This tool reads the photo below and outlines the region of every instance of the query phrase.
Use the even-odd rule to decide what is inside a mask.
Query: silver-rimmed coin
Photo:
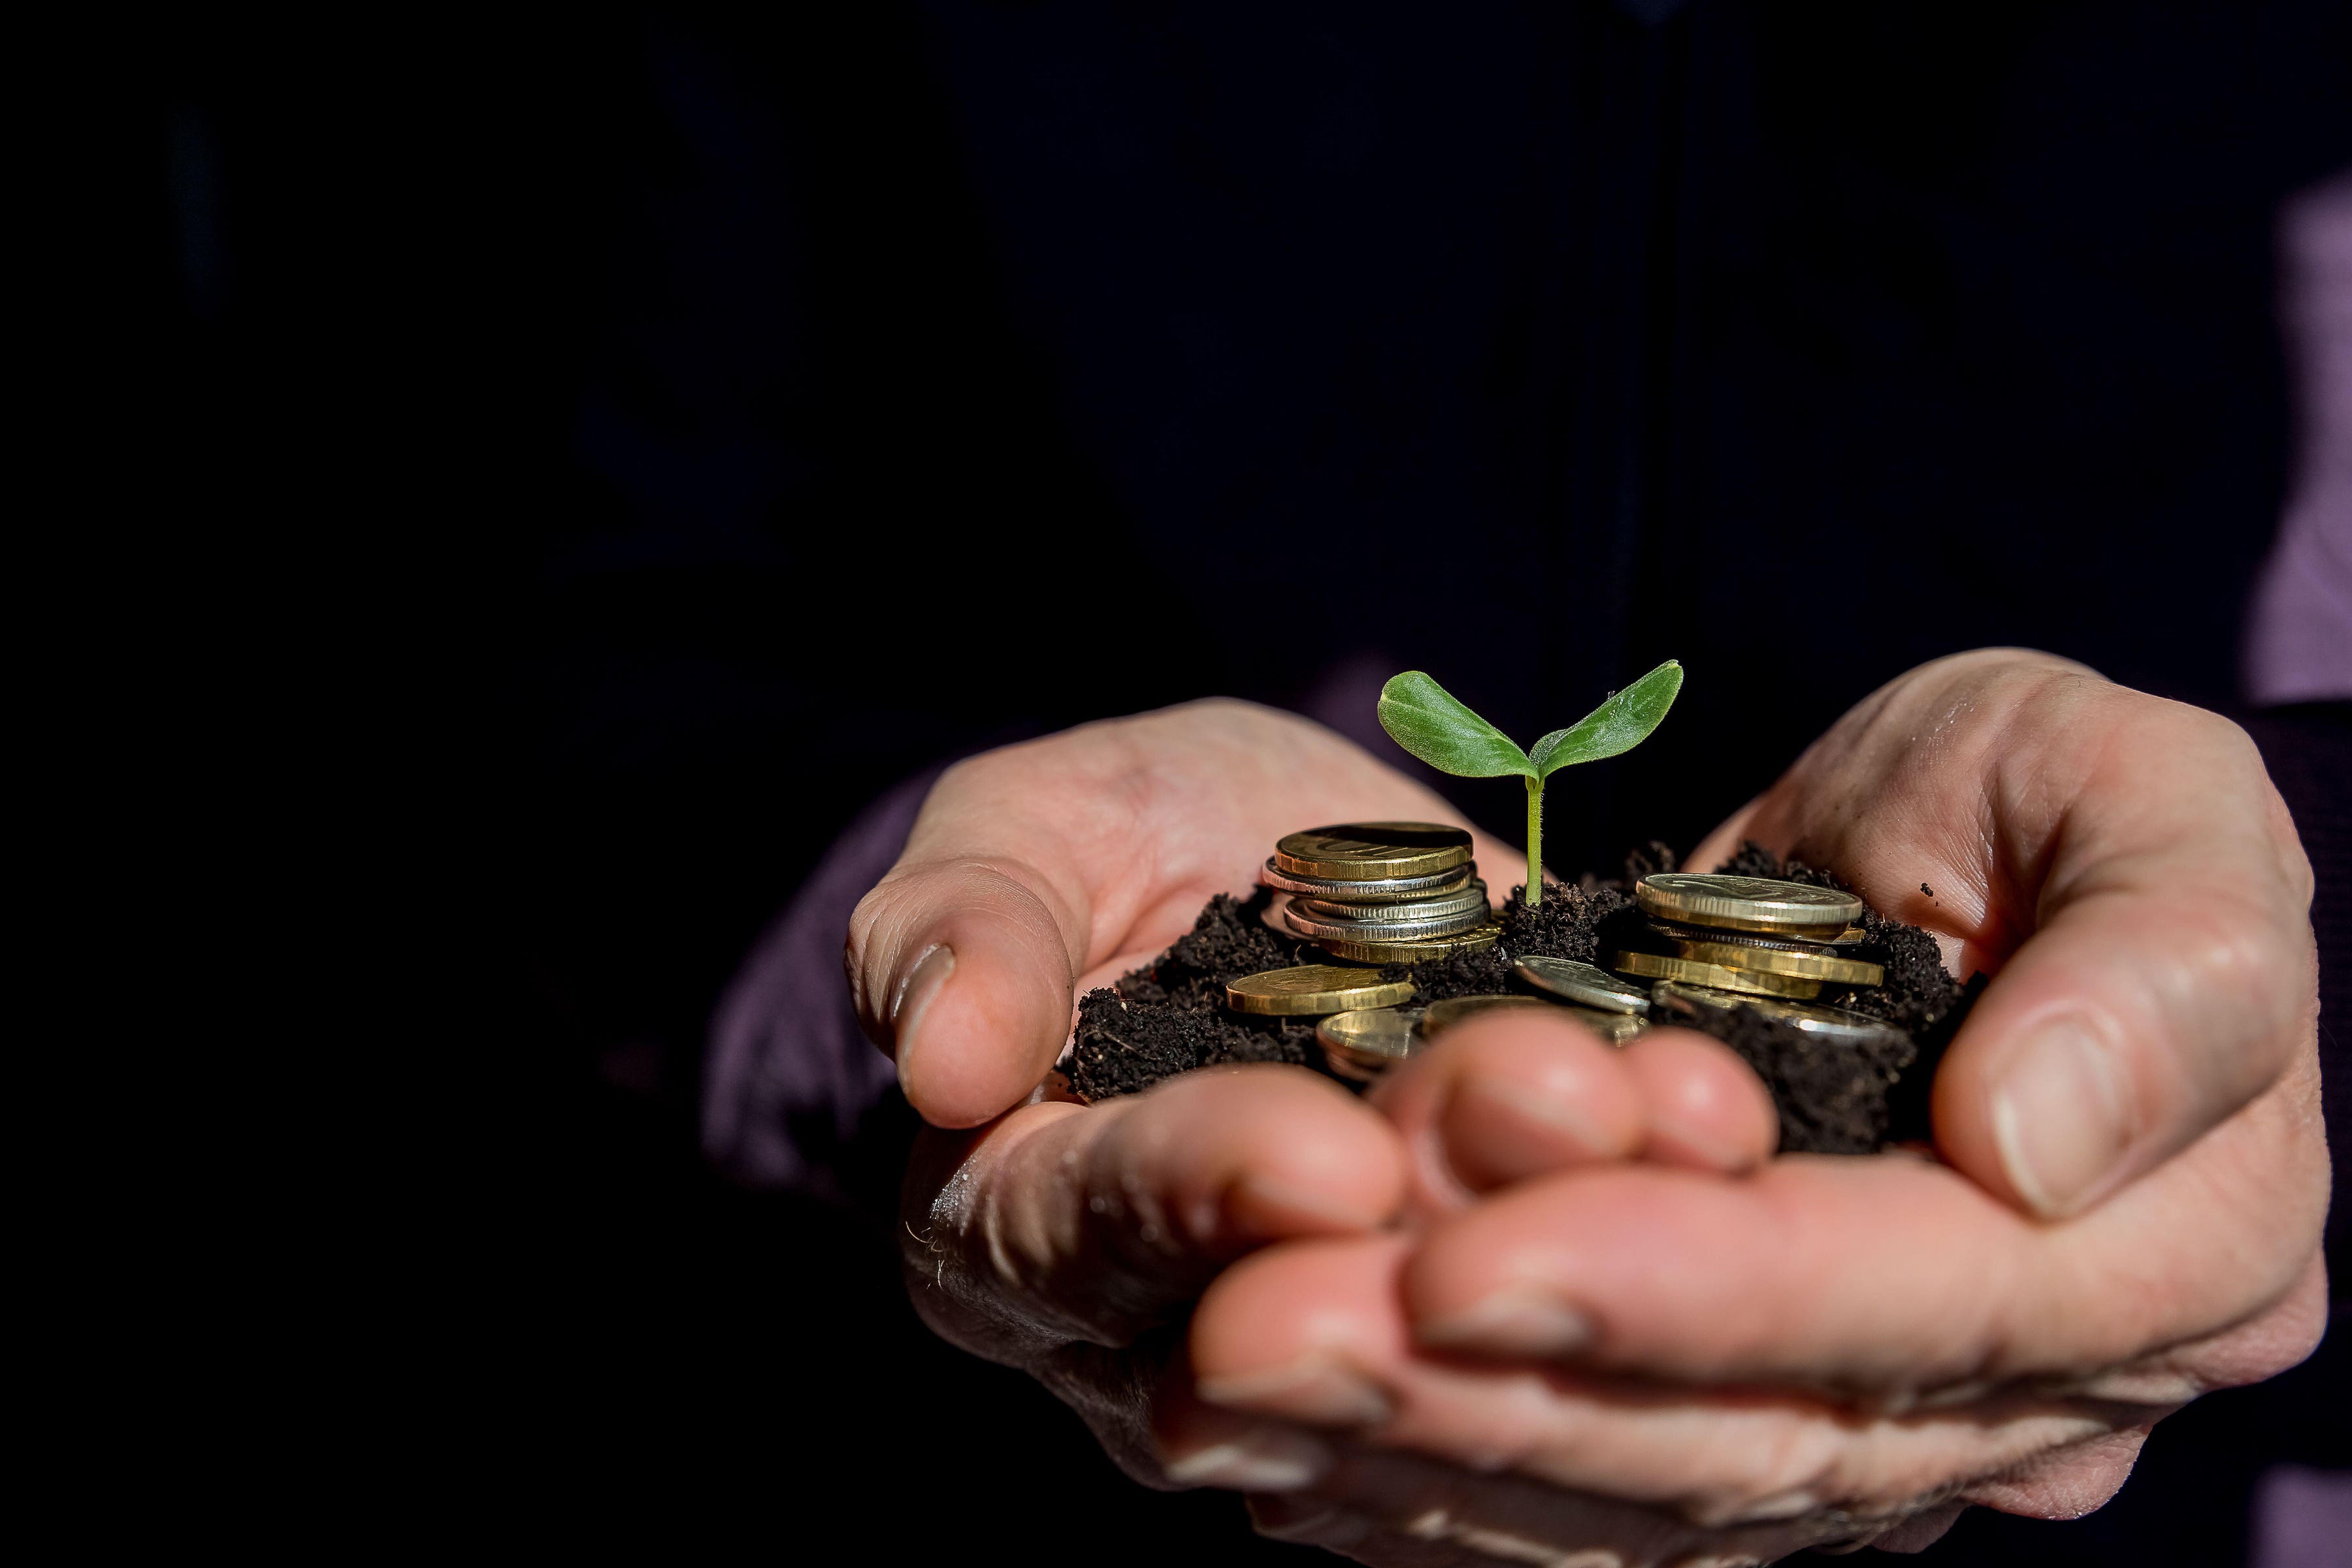
[[[1862,915],[1864,905],[1859,897],[1825,888],[1770,879],[1691,873],[1654,873],[1636,883],[1635,900],[1643,912],[1657,918],[1713,928],[1833,940]]]
[[[1475,861],[1421,876],[1356,880],[1297,875],[1283,870],[1275,858],[1270,856],[1258,876],[1261,884],[1289,893],[1342,903],[1378,902],[1448,895],[1465,888],[1475,874]]]
[[[1822,1041],[1854,1047],[1890,1044],[1906,1037],[1896,1026],[1845,1009],[1759,995],[1743,994],[1669,981],[1654,985],[1652,995],[1656,1012],[1688,1018],[1697,1017],[1705,1008],[1719,1012],[1744,1007],[1798,1028]]]
[[[1640,1015],[1650,1007],[1649,989],[1618,977],[1590,963],[1530,954],[1515,960],[1513,967],[1518,977],[1537,989],[1568,1003],[1616,1015]]]
[[[1291,904],[1307,916],[1339,923],[1404,923],[1446,918],[1467,910],[1489,909],[1488,895],[1484,882],[1475,880],[1460,891],[1439,897],[1379,903],[1347,903],[1294,895]]]
[[[1277,842],[1275,858],[1278,869],[1296,875],[1348,880],[1406,878],[1433,874],[1467,864],[1473,857],[1470,834],[1464,828],[1423,822],[1376,821],[1328,826],[1288,835]]]
[[[1394,1007],[1354,1010],[1319,1019],[1316,1033],[1327,1064],[1335,1074],[1359,1082],[1370,1082],[1422,1047],[1423,1041],[1415,1030],[1423,1011],[1418,1008]]]
[[[1499,920],[1492,920],[1472,930],[1446,937],[1404,941],[1317,939],[1316,945],[1327,953],[1355,963],[1391,965],[1408,965],[1444,959],[1456,952],[1483,951],[1496,945],[1502,931]]]
[[[1678,920],[1647,920],[1641,922],[1660,935],[1698,942],[1738,942],[1739,947],[1767,947],[1779,952],[1823,952],[1851,959],[1870,956],[1870,952],[1857,952],[1871,941],[1859,926],[1848,926],[1838,933],[1818,933],[1814,936],[1772,936],[1765,931],[1742,931],[1729,934],[1720,926],[1690,926]]]
[[[1300,900],[1294,900],[1284,916],[1293,933],[1311,939],[1365,942],[1436,938],[1475,930],[1494,918],[1481,898],[1477,905],[1453,915],[1410,921],[1366,921],[1319,917],[1306,912]]]

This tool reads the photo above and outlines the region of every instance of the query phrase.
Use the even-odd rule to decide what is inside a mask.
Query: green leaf
[[[1377,708],[1381,724],[1406,751],[1444,772],[1470,778],[1515,774],[1538,777],[1526,752],[1421,671],[1408,671],[1391,678],[1383,687]]]
[[[1683,685],[1683,669],[1677,661],[1668,660],[1606,700],[1577,725],[1547,734],[1533,747],[1532,760],[1538,779],[1546,778],[1562,767],[1617,755],[1633,748],[1652,733],[1664,717]],[[1381,710],[1385,724],[1385,696]]]

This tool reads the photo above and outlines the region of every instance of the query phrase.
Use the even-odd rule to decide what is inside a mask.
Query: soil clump
[[[1927,1087],[1943,1050],[1984,984],[1981,975],[1965,988],[1945,973],[1933,935],[1865,908],[1862,921],[1887,971],[1882,987],[1826,990],[1819,1000],[1892,1023],[1903,1035],[1876,1048],[1823,1045],[1801,1030],[1744,1006],[1706,1011],[1693,1025],[1722,1039],[1752,1066],[1769,1087],[1781,1120],[1781,1152],[1862,1153],[1927,1137]],[[1082,999],[1067,1072],[1075,1091],[1090,1100],[1138,1091],[1179,1072],[1234,1062],[1275,1061],[1322,1069],[1311,1020],[1245,1017],[1223,1010],[1224,988],[1231,981],[1271,968],[1333,961],[1314,944],[1276,932],[1263,921],[1271,894],[1263,888],[1245,900],[1215,895],[1188,931],[1154,961]],[[1503,933],[1492,948],[1381,972],[1413,980],[1416,1005],[1454,997],[1515,991],[1512,960],[1531,954],[1596,963],[1613,922],[1639,921],[1628,889],[1643,874],[1676,868],[1672,851],[1654,842],[1627,857],[1624,878],[1547,885],[1543,903],[1528,909],[1520,884],[1498,910]],[[1835,877],[1748,843],[1719,871],[1845,888]]]

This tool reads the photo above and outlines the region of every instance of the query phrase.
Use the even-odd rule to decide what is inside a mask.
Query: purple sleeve
[[[2297,461],[2277,541],[2257,584],[2247,627],[2245,676],[2250,699],[2264,705],[2352,699],[2352,170],[2286,203],[2279,223],[2280,308],[2289,359],[2295,371],[2294,400],[2300,426]]]
[[[702,1133],[706,1153],[723,1172],[750,1185],[794,1190],[835,1199],[858,1196],[847,1168],[854,1161],[858,1130],[897,1100],[894,1066],[859,1030],[842,963],[845,934],[856,903],[886,874],[903,849],[920,805],[940,769],[902,783],[876,801],[843,833],[776,921],[761,935],[720,1000],[712,1021],[704,1090]]]

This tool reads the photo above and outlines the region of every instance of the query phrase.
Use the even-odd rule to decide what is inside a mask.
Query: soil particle
[[[1081,999],[1068,1072],[1074,1089],[1090,1100],[1138,1091],[1177,1073],[1225,1063],[1271,1061],[1307,1065],[1318,1061],[1311,1024],[1241,1018],[1222,1009],[1228,983],[1268,969],[1321,961],[1320,951],[1278,934],[1262,922],[1270,895],[1263,889],[1245,900],[1219,893],[1209,901],[1192,929],[1158,959]]]
[[[1822,1042],[1799,1028],[1747,1007],[1703,1010],[1694,1026],[1723,1040],[1756,1070],[1771,1093],[1780,1121],[1779,1152],[1872,1153],[1887,1142],[1890,1121],[1888,1093],[1917,1057],[1916,1047],[1907,1036],[1890,1036],[1883,1045],[1864,1047]]]
[[[1252,1026],[1228,1016],[1142,1001],[1129,1003],[1108,989],[1097,989],[1081,1001],[1069,1075],[1074,1088],[1091,1101],[1138,1091],[1178,1073],[1224,1063],[1270,1061],[1306,1065],[1313,1039],[1312,1030],[1267,1020],[1265,1026]]]

